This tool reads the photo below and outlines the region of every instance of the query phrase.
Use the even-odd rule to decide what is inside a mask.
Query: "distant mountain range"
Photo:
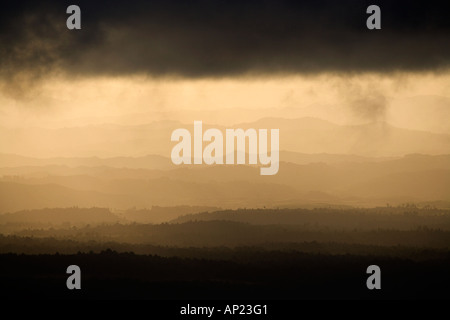
[[[154,154],[166,157],[170,157],[171,148],[176,144],[170,141],[171,132],[178,128],[186,128],[192,132],[194,123],[181,123],[174,121],[160,121],[144,125],[128,126],[107,124],[55,129],[29,128],[0,128],[0,152],[3,153],[42,157],[118,157],[127,156],[140,157],[150,154]],[[303,153],[349,154],[370,157],[387,157],[400,156],[412,153],[435,154],[444,154],[450,152],[450,134],[438,134],[421,131],[408,130],[394,127],[384,122],[379,122],[356,126],[348,126],[338,125],[316,118],[285,119],[281,118],[264,118],[255,122],[236,124],[233,128],[280,128],[280,150]],[[225,131],[226,127],[204,124],[204,131],[211,126]]]
[[[239,115],[240,122],[252,122],[256,119],[279,117],[294,119],[305,117],[312,117],[326,120],[335,119],[340,124],[350,121],[360,124],[361,120],[357,117],[353,119],[352,109],[337,102],[303,104],[300,100],[295,102],[290,101],[277,107],[267,108],[233,107],[218,109],[195,109],[191,106],[188,110],[180,108],[175,110],[161,109],[154,109],[143,112],[97,117],[93,116],[89,117],[49,120],[44,121],[42,126],[59,127],[71,127],[82,124],[87,125],[97,125],[106,123],[126,125],[144,125],[157,120],[173,120],[185,123],[191,123],[195,120],[202,120],[206,123],[217,125],[226,125],[236,123],[236,115]],[[407,97],[389,99],[389,104],[384,119],[394,127],[450,134],[450,128],[447,121],[450,117],[450,98],[437,95],[415,95]],[[0,124],[10,125],[7,118],[0,118]]]
[[[175,167],[171,162],[169,158],[158,155],[148,155],[140,157],[112,157],[108,158],[90,157],[64,157],[42,158],[37,158],[21,156],[13,154],[0,154],[0,168],[11,167],[34,167],[47,166],[80,167],[108,167],[112,168],[153,169],[163,170],[168,169],[172,169]],[[64,170],[68,168],[63,168]]]
[[[14,174],[14,172],[34,172],[41,171],[40,167],[46,166],[49,171],[52,165],[52,172],[59,171],[62,175],[65,170],[72,168],[71,172],[86,173],[90,172],[89,168],[98,167],[137,169],[162,170],[176,169],[184,165],[177,166],[173,164],[170,158],[159,155],[148,155],[137,157],[55,157],[45,158],[27,157],[14,154],[6,154],[0,153],[0,173],[4,173]],[[396,159],[400,157],[369,157],[347,154],[330,154],[326,153],[312,154],[288,151],[280,151],[280,160],[284,162],[290,162],[298,164],[321,163],[329,164],[347,162],[375,162]],[[77,170],[72,170],[77,167]]]
[[[167,207],[160,207],[156,206],[149,209],[132,209],[124,211],[117,211],[113,212],[109,209],[96,207],[84,208],[75,207],[55,208],[49,208],[17,211],[12,213],[0,214],[0,234],[6,230],[13,230],[18,228],[31,227],[37,228],[44,227],[65,227],[107,224],[111,224],[150,223],[154,224],[167,222],[180,216],[202,212],[216,211],[218,208],[212,207],[179,206]]]
[[[285,119],[273,118],[266,118],[255,122],[238,125],[247,128],[280,128],[280,149],[305,153],[318,153],[349,154],[372,157],[386,157],[399,156],[412,153],[435,154],[447,154],[450,149],[450,134],[437,134],[421,131],[408,130],[394,127],[384,122],[376,122],[368,124],[355,126],[347,126],[337,125],[330,122],[314,118]]]
[[[98,206],[118,209],[139,208],[148,208],[155,205],[164,206],[183,205],[220,207],[224,208],[305,206],[325,204],[359,206],[428,202],[436,203],[450,201],[450,155],[433,156],[416,154],[394,159],[367,158],[356,156],[324,155],[306,155],[289,153],[292,162],[280,162],[280,171],[275,176],[260,176],[258,167],[245,165],[187,166],[163,170],[159,169],[133,168],[141,161],[131,157],[128,168],[126,158],[121,158],[119,167],[106,166],[110,159],[98,159],[91,164],[104,161],[102,166],[81,166],[51,165],[16,167],[0,167],[0,213],[28,209],[77,206],[84,207]],[[86,165],[85,159],[75,159]],[[13,158],[6,156],[8,162]]]
[[[317,208],[312,210],[304,209],[266,209],[226,210],[194,213],[180,216],[169,223],[180,224],[189,222],[212,221],[230,221],[256,225],[272,225],[295,226],[302,226],[306,229],[323,229],[328,228],[340,230],[354,230],[358,229],[369,230],[383,229],[412,230],[425,226],[433,229],[450,230],[450,216],[447,210],[429,210],[409,208],[387,207],[382,208],[360,209],[351,208],[341,209]],[[415,210],[415,214],[404,214]]]

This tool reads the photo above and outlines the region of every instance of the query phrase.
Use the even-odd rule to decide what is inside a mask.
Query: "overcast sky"
[[[145,73],[157,75],[172,74],[189,77],[236,75],[244,73],[308,73],[338,71],[350,72],[408,70],[412,71],[437,70],[448,67],[450,60],[450,5],[448,1],[375,1],[382,8],[382,31],[371,31],[366,28],[366,8],[374,1],[343,0],[289,1],[217,1],[213,0],[195,1],[162,1],[12,1],[3,5],[0,15],[1,36],[0,63],[2,75],[9,76],[20,69],[44,73],[56,68],[75,74],[122,74]],[[67,16],[65,12],[67,5],[77,2],[82,11],[82,31],[68,31],[65,24]]]

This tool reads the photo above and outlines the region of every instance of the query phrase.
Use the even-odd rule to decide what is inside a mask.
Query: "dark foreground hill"
[[[318,299],[370,299],[389,298],[393,299],[432,298],[450,298],[448,288],[450,284],[450,258],[448,254],[438,259],[416,262],[409,260],[379,256],[370,256],[307,254],[299,252],[279,252],[255,253],[249,261],[241,262],[198,259],[164,258],[158,256],[136,255],[132,253],[119,253],[109,250],[97,254],[55,255],[26,255],[4,254],[0,255],[0,295],[4,298],[96,298],[100,299],[111,298],[184,299]],[[66,285],[66,268],[70,265],[78,265],[82,273],[81,290],[67,290]],[[366,288],[367,267],[374,264],[380,266],[382,273],[381,290],[370,290]]]

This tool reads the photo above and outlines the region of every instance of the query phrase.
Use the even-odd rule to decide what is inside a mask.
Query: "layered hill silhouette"
[[[258,167],[242,165],[237,166],[215,165],[185,166],[162,170],[156,169],[132,168],[142,160],[130,159],[130,167],[88,166],[71,167],[63,165],[26,166],[0,168],[0,195],[3,200],[0,204],[0,212],[5,212],[52,207],[90,207],[94,206],[121,209],[181,205],[233,208],[253,207],[257,208],[270,207],[329,204],[367,206],[391,204],[396,205],[408,202],[422,203],[427,202],[439,203],[445,207],[445,202],[450,201],[450,155],[429,156],[417,154],[393,159],[367,158],[357,156],[323,155],[306,155],[290,153],[291,160],[306,164],[299,164],[291,162],[281,162],[278,175],[271,176],[260,176]],[[127,165],[127,158],[121,158],[122,164]],[[97,159],[106,163],[110,159]],[[323,159],[328,162],[315,162]]]
[[[38,210],[30,210],[22,211],[0,215],[0,225],[9,224],[15,224],[33,226],[57,226],[61,227],[62,225],[71,226],[84,226],[90,224],[111,224],[125,222],[125,219],[119,217],[106,208],[89,208],[81,209],[74,207],[72,208],[49,208]]]
[[[180,224],[190,222],[213,221],[229,221],[262,226],[267,225],[297,226],[301,226],[306,229],[333,230],[379,230],[384,229],[407,230],[413,230],[423,227],[450,231],[450,212],[447,210],[443,210],[428,208],[424,209],[413,206],[404,206],[402,207],[385,207],[365,209],[347,208],[343,209],[331,208],[299,209],[254,209],[224,210],[183,215],[175,219],[170,221],[170,223]]]
[[[189,165],[175,166],[169,157],[173,144],[170,140],[172,130],[182,127],[192,130],[192,123],[182,123],[175,121],[162,121],[132,126],[107,124],[55,129],[30,128],[22,129],[0,128],[1,155],[0,161],[0,213],[52,207],[102,207],[125,210],[135,207],[143,209],[155,206],[192,206],[230,208],[263,208],[331,205],[350,206],[379,206],[388,203],[395,205],[410,202],[447,207],[450,202],[450,155],[441,153],[450,149],[450,135],[400,129],[383,122],[354,126],[345,126],[314,118],[283,119],[279,118],[264,118],[254,122],[236,124],[233,128],[280,128],[280,170],[275,176],[260,176],[258,165]],[[227,128],[204,123],[204,130],[213,127],[223,130]]]
[[[0,214],[0,233],[15,230],[20,230],[24,228],[44,228],[53,227],[57,228],[70,227],[79,227],[99,225],[128,224],[133,223],[155,224],[167,222],[183,215],[187,215],[202,212],[217,211],[219,208],[211,207],[179,206],[169,207],[161,207],[155,206],[148,209],[139,209],[133,208],[128,210],[118,211],[113,211],[108,208],[91,207],[91,208],[70,207],[62,208],[49,208],[17,211],[12,213]]]
[[[91,157],[67,157],[39,158],[27,157],[14,154],[6,154],[0,153],[0,167],[7,167],[11,168],[18,167],[60,166],[61,167],[102,167],[121,168],[144,169],[156,169],[161,170],[174,168],[174,167],[169,158],[157,155],[148,155],[140,157],[113,157],[109,158]]]
[[[205,214],[198,214],[199,220],[189,220],[184,222],[156,224],[112,223],[85,225],[78,223],[73,226],[67,223],[56,227],[26,226],[14,229],[7,225],[0,225],[3,233],[11,233],[19,237],[31,237],[35,239],[50,239],[79,241],[84,247],[91,242],[102,243],[125,243],[133,245],[146,245],[180,247],[231,247],[258,246],[267,248],[280,247],[287,249],[292,245],[315,242],[371,245],[382,246],[402,246],[447,249],[450,239],[448,211],[422,216],[421,210],[416,209],[416,214],[408,213],[395,213],[394,217],[384,216],[382,211],[350,211],[317,209],[313,212],[294,210],[288,212],[284,210],[269,212],[259,212],[261,216],[257,217],[255,212],[241,210],[235,211],[233,217],[223,212],[211,213],[212,217],[228,219],[226,220],[208,220]],[[49,210],[50,214],[60,212],[62,217],[67,217],[62,209]],[[275,223],[274,218],[276,214],[280,214],[280,221]],[[43,215],[45,211],[33,213]],[[349,218],[355,220],[347,224]]]

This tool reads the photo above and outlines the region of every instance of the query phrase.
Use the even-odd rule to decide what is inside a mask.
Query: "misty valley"
[[[450,261],[450,156],[436,152],[450,144],[449,140],[440,136],[402,130],[383,125],[352,127],[336,126],[317,119],[304,118],[294,120],[263,120],[238,126],[237,143],[245,152],[235,154],[238,164],[227,163],[227,154],[209,150],[216,163],[206,161],[199,140],[206,132],[228,132],[225,128],[202,124],[203,134],[183,138],[185,163],[174,164],[170,157],[170,143],[158,144],[184,125],[177,122],[163,122],[140,126],[98,126],[56,130],[57,134],[38,128],[34,136],[16,135],[6,130],[1,137],[32,142],[62,152],[72,150],[77,156],[38,157],[0,154],[0,284],[3,297],[167,299],[330,299],[439,298],[448,297]],[[278,173],[260,176],[261,164],[255,163],[255,140],[248,137],[271,127],[280,128],[282,149],[276,154]],[[372,141],[379,138],[384,154],[375,156],[367,143],[367,154],[329,153],[318,152],[302,153],[297,150],[327,145],[343,149],[368,137]],[[91,137],[87,141],[101,155],[112,149],[112,140],[116,148],[151,148],[156,153],[136,156],[93,156],[84,152],[86,145],[79,137]],[[68,290],[66,270],[71,264],[81,268],[81,290]],[[381,269],[381,289],[369,290],[367,268],[374,264]],[[414,153],[399,155],[397,146],[413,149],[415,141],[421,141],[418,147],[431,149],[430,154]],[[22,144],[9,145],[6,139],[3,147],[11,151]],[[322,144],[308,144],[310,139],[320,139]],[[45,145],[38,140],[45,136],[49,139]],[[194,141],[193,155],[187,141]],[[147,137],[137,144],[134,137]]]

